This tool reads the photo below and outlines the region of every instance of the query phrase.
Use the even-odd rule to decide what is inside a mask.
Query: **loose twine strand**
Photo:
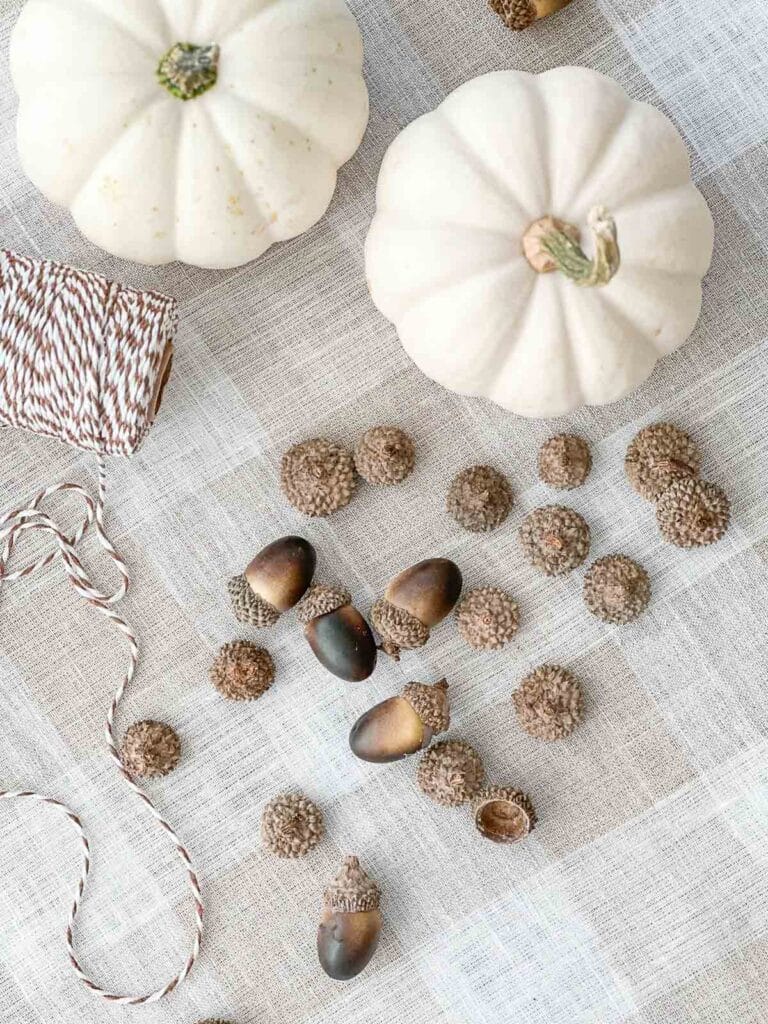
[[[96,498],[79,484],[63,483],[43,489],[24,506],[0,516],[0,587],[37,574],[58,559],[76,593],[116,628],[128,645],[128,666],[109,707],[105,725],[106,746],[118,772],[168,836],[184,868],[194,907],[195,933],[189,955],[181,970],[159,990],[138,996],[116,994],[97,985],[81,967],[74,948],[74,928],[91,868],[91,848],[79,816],[60,800],[34,791],[0,789],[0,800],[33,801],[55,808],[68,820],[78,837],[82,851],[82,866],[66,929],[66,943],[72,970],[89,989],[112,1004],[131,1006],[156,1003],[171,993],[187,978],[199,955],[202,940],[204,912],[199,883],[189,854],[171,826],[123,764],[115,732],[115,717],[138,666],[139,646],[135,631],[114,609],[130,590],[130,571],[108,536],[104,523],[107,455],[135,454],[151,427],[165,354],[177,326],[176,302],[155,293],[140,293],[55,263],[28,259],[6,251],[0,254],[0,425],[17,427],[61,440],[98,456],[98,485]],[[113,593],[102,592],[93,583],[76,550],[88,530],[94,532],[103,551],[116,569],[120,579]],[[64,492],[76,495],[85,505],[85,517],[71,536],[43,509],[46,501]],[[36,560],[12,571],[8,566],[18,542],[28,533],[51,537],[54,547]]]

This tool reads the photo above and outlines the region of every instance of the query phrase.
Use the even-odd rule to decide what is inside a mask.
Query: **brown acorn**
[[[261,628],[274,625],[282,613],[295,606],[311,584],[316,564],[315,548],[305,539],[295,536],[288,536],[273,542],[260,551],[251,562],[243,574],[232,578],[229,583],[229,591],[235,616],[241,622]]]
[[[339,875],[324,892],[324,913],[318,930],[317,947],[320,964],[327,975],[335,980],[345,981],[354,978],[368,965],[376,950],[380,937],[382,921],[379,908],[381,893],[378,885],[370,879],[360,866],[358,857],[346,856]]]
[[[420,562],[401,573],[390,581],[383,598],[376,602],[371,611],[372,623],[382,639],[381,649],[397,661],[401,651],[423,647],[429,638],[431,628],[440,622],[451,612],[459,598],[462,587],[462,574],[454,562],[444,558],[435,558]]]
[[[305,628],[305,635],[315,656],[328,671],[339,678],[352,682],[365,680],[373,673],[377,659],[377,647],[368,623],[352,604],[350,592],[342,588],[312,585],[296,607],[296,615]]]
[[[535,826],[537,820],[533,804],[525,793],[509,787],[490,786],[482,790],[474,800],[472,806],[475,824],[480,835],[496,843],[509,844],[517,842],[529,835]]]
[[[446,731],[450,723],[449,703],[447,693],[449,683],[444,679],[433,685],[413,682],[407,684],[402,694],[379,703],[360,717],[351,730],[349,741],[353,753],[362,760],[377,763],[390,763],[406,757],[428,747],[434,736]]]
[[[541,19],[549,16],[565,7],[572,0],[489,0],[489,6],[502,20],[507,27],[515,31],[522,31]]]

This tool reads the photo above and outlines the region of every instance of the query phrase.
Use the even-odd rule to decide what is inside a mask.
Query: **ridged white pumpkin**
[[[456,89],[436,110],[417,119],[396,138],[385,157],[379,177],[376,214],[366,244],[367,277],[374,302],[397,329],[405,350],[425,373],[451,390],[489,398],[521,416],[550,417],[567,413],[584,404],[603,405],[627,395],[648,377],[659,358],[678,348],[691,333],[701,309],[701,280],[710,265],[713,243],[713,221],[701,195],[691,182],[687,150],[671,122],[651,105],[632,101],[614,81],[581,67],[562,67],[537,75],[506,71],[481,76]]]
[[[20,100],[18,135],[21,162],[27,174],[48,198],[70,210],[84,236],[117,256],[152,265],[178,260],[209,268],[233,267],[255,259],[273,243],[303,233],[324,214],[333,196],[338,169],[358,148],[368,120],[368,94],[362,75],[362,41],[355,21],[342,0],[28,0],[14,31],[11,46],[12,75]]]

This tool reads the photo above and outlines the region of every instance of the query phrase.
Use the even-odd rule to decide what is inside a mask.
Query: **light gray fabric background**
[[[152,790],[195,854],[208,902],[208,934],[202,962],[181,992],[156,1008],[112,1010],[88,994],[69,973],[61,934],[78,868],[78,848],[63,822],[37,809],[0,805],[0,1021],[105,1024],[130,1017],[153,1024],[191,1024],[210,1014],[244,1024],[754,1024],[768,1020],[768,765],[766,681],[768,410],[768,185],[768,7],[739,0],[583,0],[531,32],[512,36],[479,0],[353,0],[366,43],[372,117],[362,149],[344,169],[330,214],[311,232],[235,273],[213,274],[175,265],[157,272],[112,260],[79,237],[68,215],[43,201],[18,168],[14,139],[15,102],[7,71],[7,40],[21,2],[3,0],[0,18],[0,238],[4,245],[166,291],[180,299],[183,317],[175,374],[157,427],[138,458],[112,467],[109,522],[137,580],[123,610],[142,635],[146,656],[121,720],[160,716],[182,732],[184,764]],[[715,215],[716,247],[696,334],[632,399],[552,424],[521,421],[483,402],[452,397],[415,371],[366,294],[361,253],[382,154],[398,130],[473,75],[508,66],[537,72],[562,63],[585,64],[613,76],[634,96],[665,109],[687,139],[696,179]],[[4,589],[0,611],[0,775],[3,784],[41,787],[79,808],[95,847],[95,869],[77,935],[83,961],[107,985],[139,990],[161,984],[186,956],[190,917],[176,861],[115,775],[103,749],[101,723],[125,655],[109,626],[78,603],[55,566],[41,579]],[[269,539],[295,530],[313,539],[321,553],[321,576],[348,584],[365,611],[394,571],[431,554],[456,558],[469,585],[500,584],[515,593],[523,611],[518,643],[500,654],[472,654],[447,624],[424,651],[382,666],[371,683],[348,687],[324,674],[288,617],[265,639],[278,664],[279,680],[263,700],[243,708],[220,700],[205,679],[218,644],[242,635],[228,609],[224,583]],[[493,779],[529,789],[542,819],[533,838],[516,848],[498,849],[474,836],[466,812],[441,810],[418,794],[413,762],[381,769],[354,761],[344,737],[356,715],[409,680],[446,674],[453,683],[454,733],[478,745]],[[641,622],[619,630],[598,623],[581,606],[581,572],[557,581],[536,576],[522,562],[514,530],[524,512],[552,498],[534,476],[537,444],[564,426],[583,432],[592,442],[596,466],[588,485],[568,499],[592,525],[594,557],[619,549],[642,561],[653,575],[653,605]],[[621,468],[626,443],[640,426],[663,415],[690,429],[704,447],[704,472],[732,494],[735,522],[724,542],[688,554],[661,544],[649,508],[628,489]],[[280,454],[290,443],[318,433],[350,443],[371,424],[393,421],[410,430],[419,445],[418,471],[404,488],[383,493],[364,486],[348,510],[326,522],[306,523],[280,499],[276,481]],[[385,890],[383,943],[370,970],[347,987],[326,980],[315,961],[314,938],[322,888],[345,852],[357,852]],[[544,746],[520,734],[509,697],[521,675],[544,660],[566,663],[584,679],[589,711],[584,726],[567,742]],[[451,474],[473,461],[490,461],[511,475],[518,503],[510,524],[490,537],[466,536],[442,511]],[[305,862],[280,863],[260,852],[257,826],[264,801],[284,788],[303,788],[326,812],[329,837]],[[0,435],[0,508],[16,503],[43,482],[93,479],[92,461],[37,437]]]

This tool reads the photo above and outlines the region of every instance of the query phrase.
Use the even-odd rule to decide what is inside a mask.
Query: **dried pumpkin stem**
[[[539,272],[558,270],[582,287],[593,287],[607,285],[620,267],[620,258],[615,221],[604,207],[594,207],[586,219],[594,239],[594,256],[591,260],[584,252],[578,241],[578,231],[572,226],[551,217],[542,218],[530,227],[524,239],[524,250],[532,266]]]

